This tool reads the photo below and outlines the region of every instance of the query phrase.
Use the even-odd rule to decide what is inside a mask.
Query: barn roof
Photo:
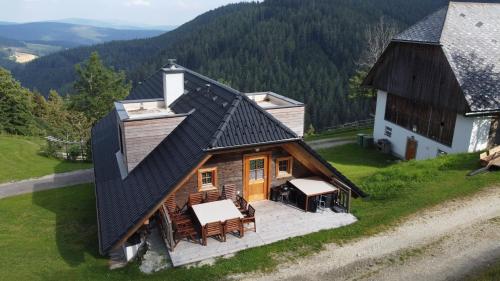
[[[421,44],[431,44],[440,45],[461,88],[463,94],[468,104],[471,113],[494,111],[500,111],[500,4],[488,3],[450,2],[448,6],[437,11],[393,38],[393,42],[399,42]]]
[[[94,162],[100,245],[101,252],[106,253],[123,238],[157,205],[169,194],[171,190],[213,150],[273,143],[294,141],[303,142],[296,134],[244,95],[233,89],[183,67],[186,93],[173,103],[171,107],[175,113],[191,113],[159,145],[122,180],[115,155],[119,149],[116,112],[112,111],[95,125],[92,131],[92,143]],[[135,88],[127,99],[131,100],[157,98],[163,97],[162,73],[159,71]],[[347,179],[346,184],[351,187],[354,194],[365,195],[362,191]],[[345,177],[335,170],[339,179],[344,181]]]
[[[430,15],[425,18],[401,33],[394,37],[393,41],[412,42],[424,43],[435,44],[439,44],[442,31],[448,8],[444,7]]]

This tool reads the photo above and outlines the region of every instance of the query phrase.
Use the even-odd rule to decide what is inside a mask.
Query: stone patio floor
[[[322,230],[336,228],[351,224],[357,221],[356,217],[351,214],[345,213],[336,213],[328,209],[316,213],[306,212],[295,207],[278,202],[270,201],[251,202],[251,204],[256,210],[256,215],[257,232],[250,231],[246,231],[243,238],[228,234],[226,243],[210,238],[205,246],[186,241],[181,241],[173,251],[169,251],[170,258],[174,267],[190,264],[213,258],[219,257],[234,253],[249,248],[261,246],[292,237],[300,236]]]

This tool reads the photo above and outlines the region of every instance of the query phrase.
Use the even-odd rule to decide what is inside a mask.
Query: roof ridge
[[[236,111],[236,110],[243,100],[248,101],[250,106],[251,106],[273,122],[279,127],[285,131],[290,134],[295,138],[299,138],[298,135],[280,121],[273,116],[250,99],[245,95],[239,92],[239,95],[232,104],[230,109],[227,111],[222,123],[217,130],[210,142],[210,147],[212,150],[221,137],[229,122]]]
[[[236,99],[226,113],[222,123],[217,130],[210,142],[210,148],[213,148],[222,135],[226,127],[227,129],[227,124],[233,115],[241,101],[244,100],[248,101],[251,105],[251,106],[271,120],[288,133],[297,138],[298,138],[297,134],[290,129],[265,110],[250,99],[246,95],[239,91],[225,84],[219,82],[201,74],[184,67],[182,65],[174,64],[181,68],[185,71],[200,78],[205,80],[230,92],[235,95],[236,95]]]
[[[251,106],[273,122],[279,127],[285,131],[290,134],[295,138],[299,138],[298,135],[280,121],[273,116],[268,112],[258,105],[247,96],[239,92],[238,91],[238,96],[232,104],[230,109],[227,111],[222,123],[217,130],[210,142],[210,149],[214,148],[225,130],[236,110],[243,100],[247,101],[249,104]]]
[[[446,7],[446,9],[443,21],[441,27],[441,31],[439,39],[439,43],[442,44],[443,35],[445,31],[446,24],[448,19],[448,13],[453,2],[451,0]]]
[[[406,28],[402,31],[395,35],[391,40],[391,42],[404,42],[424,44],[440,44],[440,39],[443,32],[444,24],[449,7],[449,5],[440,8],[429,14],[415,23]],[[428,26],[438,19],[441,13],[445,12],[442,23],[440,25],[439,38],[435,38],[429,39],[417,38],[423,34],[417,34],[422,32],[422,27]],[[429,29],[424,31],[428,33]],[[424,35],[429,37],[429,34]],[[437,29],[434,27],[433,31]]]
[[[238,95],[233,101],[230,107],[226,112],[226,113],[223,118],[221,123],[214,134],[209,144],[210,148],[213,148],[214,146],[218,141],[222,135],[229,122],[234,114],[242,99],[242,95]]]
[[[210,83],[220,87],[228,91],[233,94],[238,95],[243,95],[239,91],[225,84],[219,82],[206,76],[187,68],[181,65],[175,63],[174,65],[191,74]]]

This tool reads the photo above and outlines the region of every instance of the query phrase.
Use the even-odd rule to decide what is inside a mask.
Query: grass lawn
[[[55,173],[59,173],[82,169],[90,168],[92,164],[88,163],[64,161],[45,157],[39,153],[41,147],[45,142],[43,139],[32,137],[11,136],[7,135],[0,135],[0,183],[42,176]]]
[[[357,134],[361,133],[366,134],[373,134],[373,128],[364,128],[362,129],[358,129],[343,131],[335,131],[325,132],[309,136],[305,136],[305,140],[307,141],[311,141],[325,139],[336,138],[351,139],[356,138]]]
[[[362,149],[354,145],[347,145],[320,151],[322,155],[372,195],[368,200],[353,200],[353,212],[360,220],[355,224],[336,229],[323,231],[240,252],[235,257],[218,261],[215,265],[189,269],[185,268],[171,269],[147,276],[140,273],[137,264],[132,264],[126,268],[114,271],[108,271],[106,261],[97,254],[95,200],[91,185],[85,185],[24,195],[0,200],[0,265],[0,276],[6,280],[47,279],[66,280],[129,280],[133,279],[160,280],[219,280],[232,273],[239,273],[257,270],[272,270],[282,261],[314,253],[321,249],[326,242],[346,242],[354,238],[374,234],[394,225],[405,217],[446,200],[473,194],[482,188],[500,183],[500,173],[488,173],[472,177],[466,177],[467,172],[477,167],[477,154],[449,156],[428,161],[398,163],[388,156]]]
[[[500,281],[500,259],[499,261],[485,269],[485,270],[477,275],[470,278],[468,278],[468,280],[475,281]]]

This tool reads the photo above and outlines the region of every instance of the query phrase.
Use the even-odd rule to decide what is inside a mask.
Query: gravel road
[[[13,196],[40,191],[64,187],[79,184],[93,182],[93,169],[87,169],[64,173],[53,174],[42,177],[0,184],[0,199]]]
[[[252,280],[427,280],[466,280],[469,275],[500,258],[500,186],[482,191],[474,196],[445,203],[413,216],[394,229],[380,234],[340,246],[335,244],[327,245],[325,250],[313,256],[307,257],[289,264],[285,264],[275,271],[268,273],[253,273],[245,275],[232,276],[233,279]]]

